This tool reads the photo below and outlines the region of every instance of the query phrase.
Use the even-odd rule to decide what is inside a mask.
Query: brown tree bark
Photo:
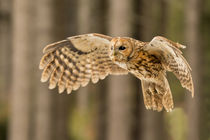
[[[134,95],[135,88],[133,85],[133,81],[131,77],[129,76],[110,76],[109,79],[108,87],[107,104],[107,139],[110,140],[126,140],[131,139],[132,123],[133,116],[132,115],[132,98]],[[109,0],[108,19],[109,23],[108,24],[108,34],[114,36],[131,36],[132,34],[132,1],[128,0]]]
[[[35,42],[34,41],[34,12],[35,6],[33,1],[23,0],[21,1],[17,0],[13,0],[13,22],[12,26],[13,32],[13,38],[12,42],[13,48],[13,70],[11,98],[10,107],[11,105],[10,112],[9,137],[10,140],[29,140],[30,138],[31,127],[32,127],[31,123],[31,119],[30,112],[32,108],[31,104],[32,100],[32,86],[33,80],[31,74],[34,71],[33,66],[31,59],[34,54],[33,50]]]
[[[6,0],[0,0],[0,47],[1,45],[0,50],[0,101],[2,104],[7,101],[7,99],[10,87],[11,77],[11,64],[12,60],[11,51],[11,7],[11,2],[10,0],[4,1]]]
[[[55,131],[51,129],[54,121],[52,116],[53,116],[52,112],[53,98],[52,94],[50,94],[49,90],[47,87],[48,85],[40,82],[41,72],[42,71],[37,71],[35,77],[36,80],[35,84],[36,92],[34,96],[35,96],[35,104],[34,117],[35,121],[34,126],[35,124],[34,131],[34,140],[51,140]],[[53,4],[53,0],[38,0],[35,2],[36,8],[36,47],[35,52],[36,56],[34,62],[37,64],[40,60],[43,54],[42,55],[42,50],[46,45],[55,41],[54,33],[53,31],[55,27],[54,20],[54,12],[52,11],[56,10]],[[35,65],[33,69],[38,69],[37,65]]]
[[[7,133],[6,135],[7,128],[8,108],[8,100],[11,84],[11,65],[12,60],[11,47],[11,11],[12,7],[11,2],[10,0],[4,1],[6,0],[0,0],[0,139],[7,139]]]
[[[186,31],[185,29],[186,35],[186,40],[188,48],[187,53],[189,59],[188,59],[192,69],[192,75],[194,84],[195,96],[193,99],[189,96],[186,97],[187,105],[188,126],[187,139],[192,140],[196,140],[200,139],[199,134],[199,121],[200,115],[199,117],[200,112],[200,108],[199,103],[202,91],[202,84],[201,77],[202,79],[201,70],[201,56],[202,58],[201,51],[201,47],[202,45],[200,41],[200,34],[199,30],[200,20],[200,2],[202,1],[196,0],[187,0],[185,5],[186,5],[185,11],[186,25]]]

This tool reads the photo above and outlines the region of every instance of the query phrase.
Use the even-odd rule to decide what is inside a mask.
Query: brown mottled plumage
[[[92,34],[87,34],[70,37],[65,40],[51,44],[45,47],[43,51],[44,55],[40,62],[40,69],[44,69],[42,74],[41,81],[46,82],[49,78],[49,89],[54,89],[57,84],[60,94],[66,89],[69,94],[72,90],[76,90],[81,86],[86,86],[91,79],[94,84],[100,80],[98,79],[104,79],[107,75],[112,74],[117,75],[131,73],[141,80],[144,102],[147,109],[151,109],[161,111],[164,107],[167,111],[171,111],[173,107],[173,101],[171,91],[166,76],[166,71],[172,71],[180,81],[182,86],[192,92],[192,96],[194,96],[194,92],[190,66],[182,55],[182,52],[178,49],[186,47],[178,43],[175,43],[163,37],[158,36],[153,38],[151,42],[143,42],[127,37],[112,37],[94,33]]]

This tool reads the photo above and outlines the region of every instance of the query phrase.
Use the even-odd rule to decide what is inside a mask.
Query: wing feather
[[[182,86],[187,89],[192,93],[192,98],[194,95],[194,90],[192,78],[191,73],[191,69],[185,58],[182,55],[182,54],[181,50],[178,49],[183,48],[185,48],[186,47],[178,43],[175,43],[163,37],[157,36],[158,37],[154,37],[151,42],[147,43],[149,44],[145,46],[145,50],[146,50],[152,54],[153,54],[159,57],[162,61],[162,63],[166,69],[167,70],[173,72],[175,75],[180,81]]]
[[[109,45],[112,37],[107,36],[100,34],[86,34],[82,35],[70,37],[65,40],[60,41],[49,45],[44,48],[43,51],[44,54],[40,62],[39,68],[44,69],[42,74],[41,81],[46,82],[49,78],[49,87],[50,89],[54,88],[58,86],[59,93],[61,93],[66,89],[68,94],[73,90],[77,90],[81,86],[86,86],[90,80],[94,83],[98,83],[99,79],[104,79],[107,75],[112,74],[127,74],[128,72],[114,64],[109,57]]]

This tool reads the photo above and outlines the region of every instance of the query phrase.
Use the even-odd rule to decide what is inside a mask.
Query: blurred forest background
[[[0,0],[0,140],[116,140],[210,140],[210,0],[33,0]],[[193,76],[195,87],[195,97],[192,99],[190,94],[185,90],[181,86],[177,79],[172,74],[168,74],[170,85],[172,89],[175,105],[175,109],[169,113],[165,111],[161,112],[148,111],[144,107],[140,85],[140,81],[132,76],[111,76],[100,82],[95,85],[91,84],[69,95],[65,94],[58,94],[57,89],[53,90],[48,90],[48,84],[40,82],[41,71],[38,68],[44,46],[50,43],[64,39],[70,36],[92,32],[102,33],[113,36],[129,36],[144,41],[150,41],[154,36],[161,35],[170,39],[188,46],[184,53],[193,70]]]

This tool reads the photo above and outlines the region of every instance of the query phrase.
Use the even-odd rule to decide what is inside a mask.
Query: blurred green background
[[[210,0],[33,0],[0,0],[0,140],[116,140],[210,140]],[[174,110],[168,114],[166,111],[158,112],[150,111],[145,109],[143,102],[140,84],[139,80],[130,75],[126,76],[110,76],[104,80],[94,85],[92,83],[87,86],[69,95],[65,94],[58,94],[57,89],[53,90],[48,90],[48,84],[40,82],[41,71],[38,68],[44,46],[50,43],[64,39],[70,36],[93,32],[101,33],[113,36],[129,36],[144,41],[150,41],[154,36],[161,35],[169,39],[187,46],[183,53],[191,65],[195,88],[195,97],[192,99],[190,94],[186,90],[182,88],[178,80],[169,72],[168,77],[174,98],[175,106]]]

